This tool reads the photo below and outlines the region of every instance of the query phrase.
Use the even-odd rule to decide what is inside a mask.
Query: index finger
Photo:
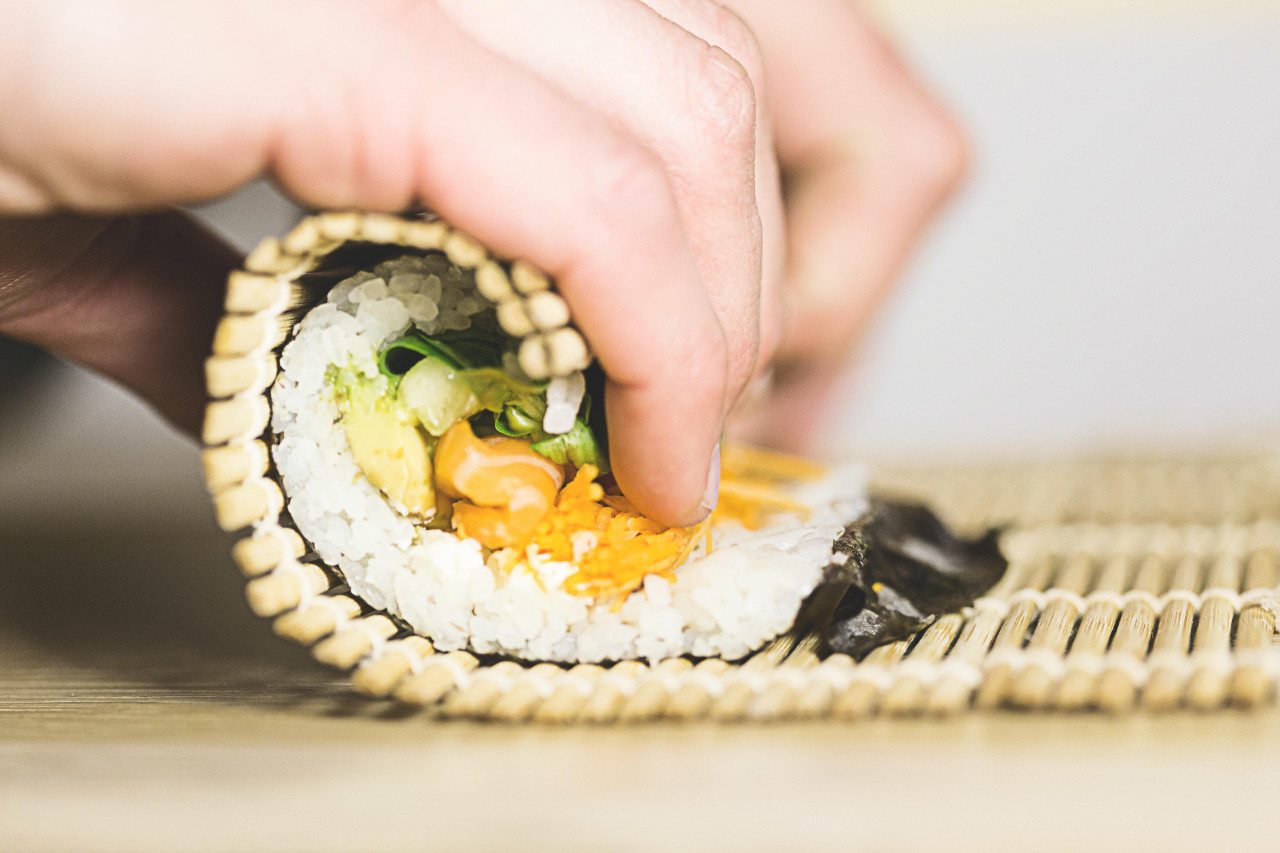
[[[704,517],[715,500],[705,494],[722,425],[728,368],[725,338],[704,286],[665,172],[655,156],[614,126],[459,35],[445,40],[448,50],[430,57],[453,73],[474,67],[473,79],[485,82],[478,98],[445,86],[431,94],[417,125],[420,147],[428,153],[419,176],[421,196],[458,226],[474,234],[500,253],[529,260],[552,273],[608,378],[605,395],[611,462],[620,487],[642,512],[666,524],[689,525]]]

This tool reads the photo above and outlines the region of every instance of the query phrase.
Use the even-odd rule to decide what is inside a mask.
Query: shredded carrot
[[[818,480],[825,474],[825,468],[818,463],[789,454],[742,445],[731,445],[724,448],[722,454],[722,470],[735,476],[747,478],[762,478],[780,480]]]
[[[673,582],[676,571],[702,543],[710,553],[714,524],[733,520],[752,530],[761,527],[777,512],[804,513],[807,509],[786,494],[787,484],[821,476],[823,469],[814,463],[752,448],[726,448],[723,457],[719,507],[711,518],[689,528],[667,528],[641,515],[625,496],[606,494],[596,479],[598,470],[585,464],[561,490],[552,509],[542,518],[525,549],[509,548],[494,552],[497,566],[507,573],[543,560],[571,563],[575,569],[562,586],[572,594],[600,599],[613,599],[614,610],[620,608],[630,593],[642,586],[646,576],[654,574]]]
[[[673,580],[675,568],[691,553],[697,528],[667,528],[639,514],[625,497],[604,494],[603,488],[594,481],[598,471],[587,464],[561,491],[555,506],[540,523],[532,538],[539,552],[552,560],[572,563],[576,570],[564,583],[564,589],[574,594],[599,598],[615,598],[618,607],[630,592],[641,586],[646,575],[654,574]]]
[[[712,518],[715,523],[732,521],[752,530],[765,526],[773,514],[780,512],[807,514],[807,508],[788,495],[788,487],[798,481],[819,479],[825,473],[823,466],[805,459],[764,449],[741,446],[730,446],[723,449],[719,504]]]

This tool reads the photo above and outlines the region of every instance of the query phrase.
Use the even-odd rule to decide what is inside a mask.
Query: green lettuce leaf
[[[585,395],[578,416],[569,432],[559,435],[548,434],[541,426],[546,412],[546,382],[528,382],[511,376],[501,369],[503,341],[498,334],[481,330],[446,332],[431,336],[416,330],[389,343],[378,355],[378,368],[388,379],[392,394],[398,396],[402,378],[424,359],[435,360],[454,372],[451,377],[469,388],[480,410],[493,413],[492,429],[503,435],[529,440],[534,451],[559,464],[594,465],[602,474],[609,471],[607,450],[592,428],[603,430],[603,423],[591,423],[591,394]],[[433,421],[431,429],[433,436],[441,431],[440,425]]]
[[[608,458],[601,450],[592,431],[581,417],[576,419],[573,426],[567,433],[551,436],[533,443],[531,449],[558,464],[571,463],[578,467],[588,464],[595,466],[602,474],[609,472]]]

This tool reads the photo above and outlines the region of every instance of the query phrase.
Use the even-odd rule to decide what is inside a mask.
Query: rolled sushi
[[[271,411],[264,442],[282,495],[282,518],[303,537],[309,558],[337,573],[353,595],[444,651],[461,649],[529,661],[596,662],[680,656],[742,658],[790,632],[815,636],[830,650],[862,654],[876,643],[908,634],[986,590],[1004,569],[993,539],[970,544],[951,538],[925,510],[869,501],[863,470],[853,466],[826,467],[745,448],[724,449],[721,504],[709,520],[692,528],[668,528],[641,515],[610,479],[599,370],[549,279],[525,263],[495,261],[471,241],[436,248],[409,240],[369,240],[367,224],[351,229],[363,239],[332,239],[322,256],[286,273],[297,311],[283,323],[274,379],[265,393]],[[928,541],[904,545],[903,518]],[[429,220],[405,219],[401,227],[448,227]],[[278,524],[269,506],[263,523]]]

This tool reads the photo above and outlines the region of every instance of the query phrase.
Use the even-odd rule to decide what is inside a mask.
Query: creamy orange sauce
[[[474,538],[487,548],[496,549],[518,546],[529,541],[538,525],[554,505],[557,493],[564,480],[563,468],[530,449],[530,442],[501,436],[477,438],[467,421],[459,421],[442,436],[436,448],[435,459],[436,484],[439,491],[458,499],[453,508],[453,525],[460,534]]]

